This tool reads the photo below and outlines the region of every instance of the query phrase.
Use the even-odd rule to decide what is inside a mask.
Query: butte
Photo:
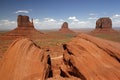
[[[33,18],[30,22],[29,17],[29,16],[22,15],[18,15],[17,22],[17,28],[15,28],[15,29],[10,31],[6,33],[1,36],[2,39],[13,39],[21,37],[25,37],[33,39],[34,38],[39,38],[45,35],[41,32],[35,29],[33,21]]]
[[[91,32],[96,33],[106,33],[110,34],[115,33],[119,33],[113,29],[112,26],[112,20],[108,17],[102,17],[104,18],[100,18],[96,21],[96,25],[95,29]]]
[[[61,27],[61,29],[59,29],[59,32],[64,33],[75,33],[75,32],[69,29],[68,24],[67,22],[64,22]]]

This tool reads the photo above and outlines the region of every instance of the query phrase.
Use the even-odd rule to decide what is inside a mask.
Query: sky
[[[34,24],[35,28],[40,29],[59,29],[63,23],[64,22],[68,22],[69,26],[69,28],[78,28],[76,29],[83,28],[95,28],[96,20],[102,17],[110,17],[112,20],[112,26],[115,27],[120,27],[120,0],[0,0],[0,30],[2,30],[13,29],[17,27],[17,16],[20,15],[27,15],[34,20]]]

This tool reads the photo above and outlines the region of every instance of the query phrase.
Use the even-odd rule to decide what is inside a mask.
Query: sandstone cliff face
[[[112,20],[108,17],[102,17],[104,18],[100,18],[96,21],[96,25],[95,30],[94,30],[91,32],[98,33],[119,33],[113,29],[112,28]]]
[[[42,49],[38,47],[30,40],[26,38],[22,38],[24,39],[18,39],[11,44],[11,45],[6,52],[4,58],[2,59],[2,63],[0,67],[0,80],[44,80],[49,77],[52,76],[51,67],[51,61],[49,55],[45,53]]]
[[[34,29],[33,20],[34,19],[31,20],[32,22],[29,21],[29,17],[28,16],[18,15],[17,24],[18,22],[18,27],[28,27],[26,28],[33,27]]]
[[[61,76],[65,77],[69,77],[73,76],[79,78],[83,80],[119,80],[120,78],[120,60],[120,44],[118,43],[113,42],[105,40],[104,40],[97,38],[84,34],[81,34],[75,38],[70,42],[64,45],[63,46],[65,51],[63,55],[63,59],[64,63],[61,67]]]
[[[65,21],[62,25],[60,30],[58,30],[62,33],[75,33],[73,31],[69,29],[67,21],[66,23]]]

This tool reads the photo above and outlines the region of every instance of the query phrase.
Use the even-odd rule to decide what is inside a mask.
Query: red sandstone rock
[[[44,51],[40,48],[35,45],[32,41],[26,38],[24,39],[18,39],[12,43],[12,44],[8,49],[5,54],[4,58],[2,60],[2,65],[0,67],[0,80],[44,80],[50,76],[52,76],[51,71],[51,63],[49,55],[44,52],[46,51]]]
[[[68,23],[66,22],[64,22],[61,28],[67,28],[68,30]]]
[[[103,18],[99,18],[96,22],[96,29],[99,28],[101,29],[106,28],[112,28],[112,21],[109,17],[105,17]]]
[[[0,80],[47,80],[73,80],[92,80],[90,79],[97,80],[119,80],[120,78],[120,53],[120,45],[119,43],[101,39],[84,34],[80,34],[70,42],[64,45],[63,44],[64,51],[62,52],[64,52],[63,56],[52,57],[51,60],[48,54],[49,54],[49,51],[51,54],[55,51],[52,52],[48,50],[52,50],[50,49],[44,50],[40,48],[38,48],[31,40],[24,38],[26,39],[19,39],[15,41],[14,41],[5,54],[1,61],[3,63],[1,64],[0,62]],[[53,63],[56,63],[56,65],[53,65]],[[51,61],[52,59],[52,63],[51,65]],[[52,69],[51,71],[51,67],[52,65]],[[61,66],[58,65],[62,64],[61,65]],[[49,77],[52,76],[54,77]]]
[[[29,27],[27,28],[32,27],[34,28],[33,22],[33,18],[31,23],[29,20],[29,18],[30,17],[26,16],[19,15],[17,20],[18,26],[19,27]]]
[[[99,18],[96,22],[96,26],[95,30],[91,31],[94,33],[119,33],[113,29],[112,28],[112,20],[108,17],[102,17],[104,18]]]
[[[63,57],[64,64],[61,67],[61,76],[65,77],[69,77],[70,78],[72,76],[77,77],[83,80],[119,80],[120,78],[120,60],[120,44],[114,42],[101,39],[84,34],[81,34],[75,38],[70,42],[66,44],[63,46],[65,50]]]
[[[66,22],[64,22],[63,25],[62,25],[60,30],[58,30],[62,33],[75,33],[73,31],[68,28],[68,23]]]

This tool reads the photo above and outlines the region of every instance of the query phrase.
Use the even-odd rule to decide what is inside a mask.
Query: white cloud
[[[62,19],[60,19],[60,22],[64,22],[64,20]]]
[[[0,20],[0,30],[7,29],[12,29],[16,27],[16,22],[15,21],[5,20]]]
[[[96,17],[90,17],[87,19],[93,20],[91,19],[95,20],[98,18]]]
[[[113,19],[112,20],[112,26],[115,27],[119,27],[120,25],[120,19],[115,19],[117,18]]]
[[[19,10],[14,13],[29,13],[29,11],[27,10]]]
[[[68,25],[72,28],[93,28],[95,26],[94,22],[86,21],[81,21],[77,22],[72,22]]]
[[[94,21],[86,21],[88,20],[83,21],[79,20],[74,16],[72,17],[70,17],[68,18],[69,22],[68,20],[69,24],[69,27],[72,28],[89,28],[90,26],[90,28],[95,26],[95,25]],[[92,16],[91,19],[93,19]]]
[[[52,18],[44,18],[44,21],[47,22],[56,22],[56,20]]]
[[[119,27],[120,25],[120,15],[119,14],[115,14],[109,18],[113,19],[112,20],[112,26],[115,27]]]
[[[37,26],[37,27],[41,25],[41,21],[38,19],[34,19],[33,21],[35,26]]]
[[[34,24],[37,29],[51,29],[60,27],[61,23],[62,22],[58,20],[58,21],[52,18],[44,18],[43,20],[37,19],[32,20],[34,21]]]
[[[68,19],[76,19],[76,17],[74,15],[73,17],[69,17]]]
[[[68,20],[79,21],[74,15],[73,17],[69,17]]]
[[[116,14],[111,17],[113,18],[120,18],[120,15],[118,14]]]

